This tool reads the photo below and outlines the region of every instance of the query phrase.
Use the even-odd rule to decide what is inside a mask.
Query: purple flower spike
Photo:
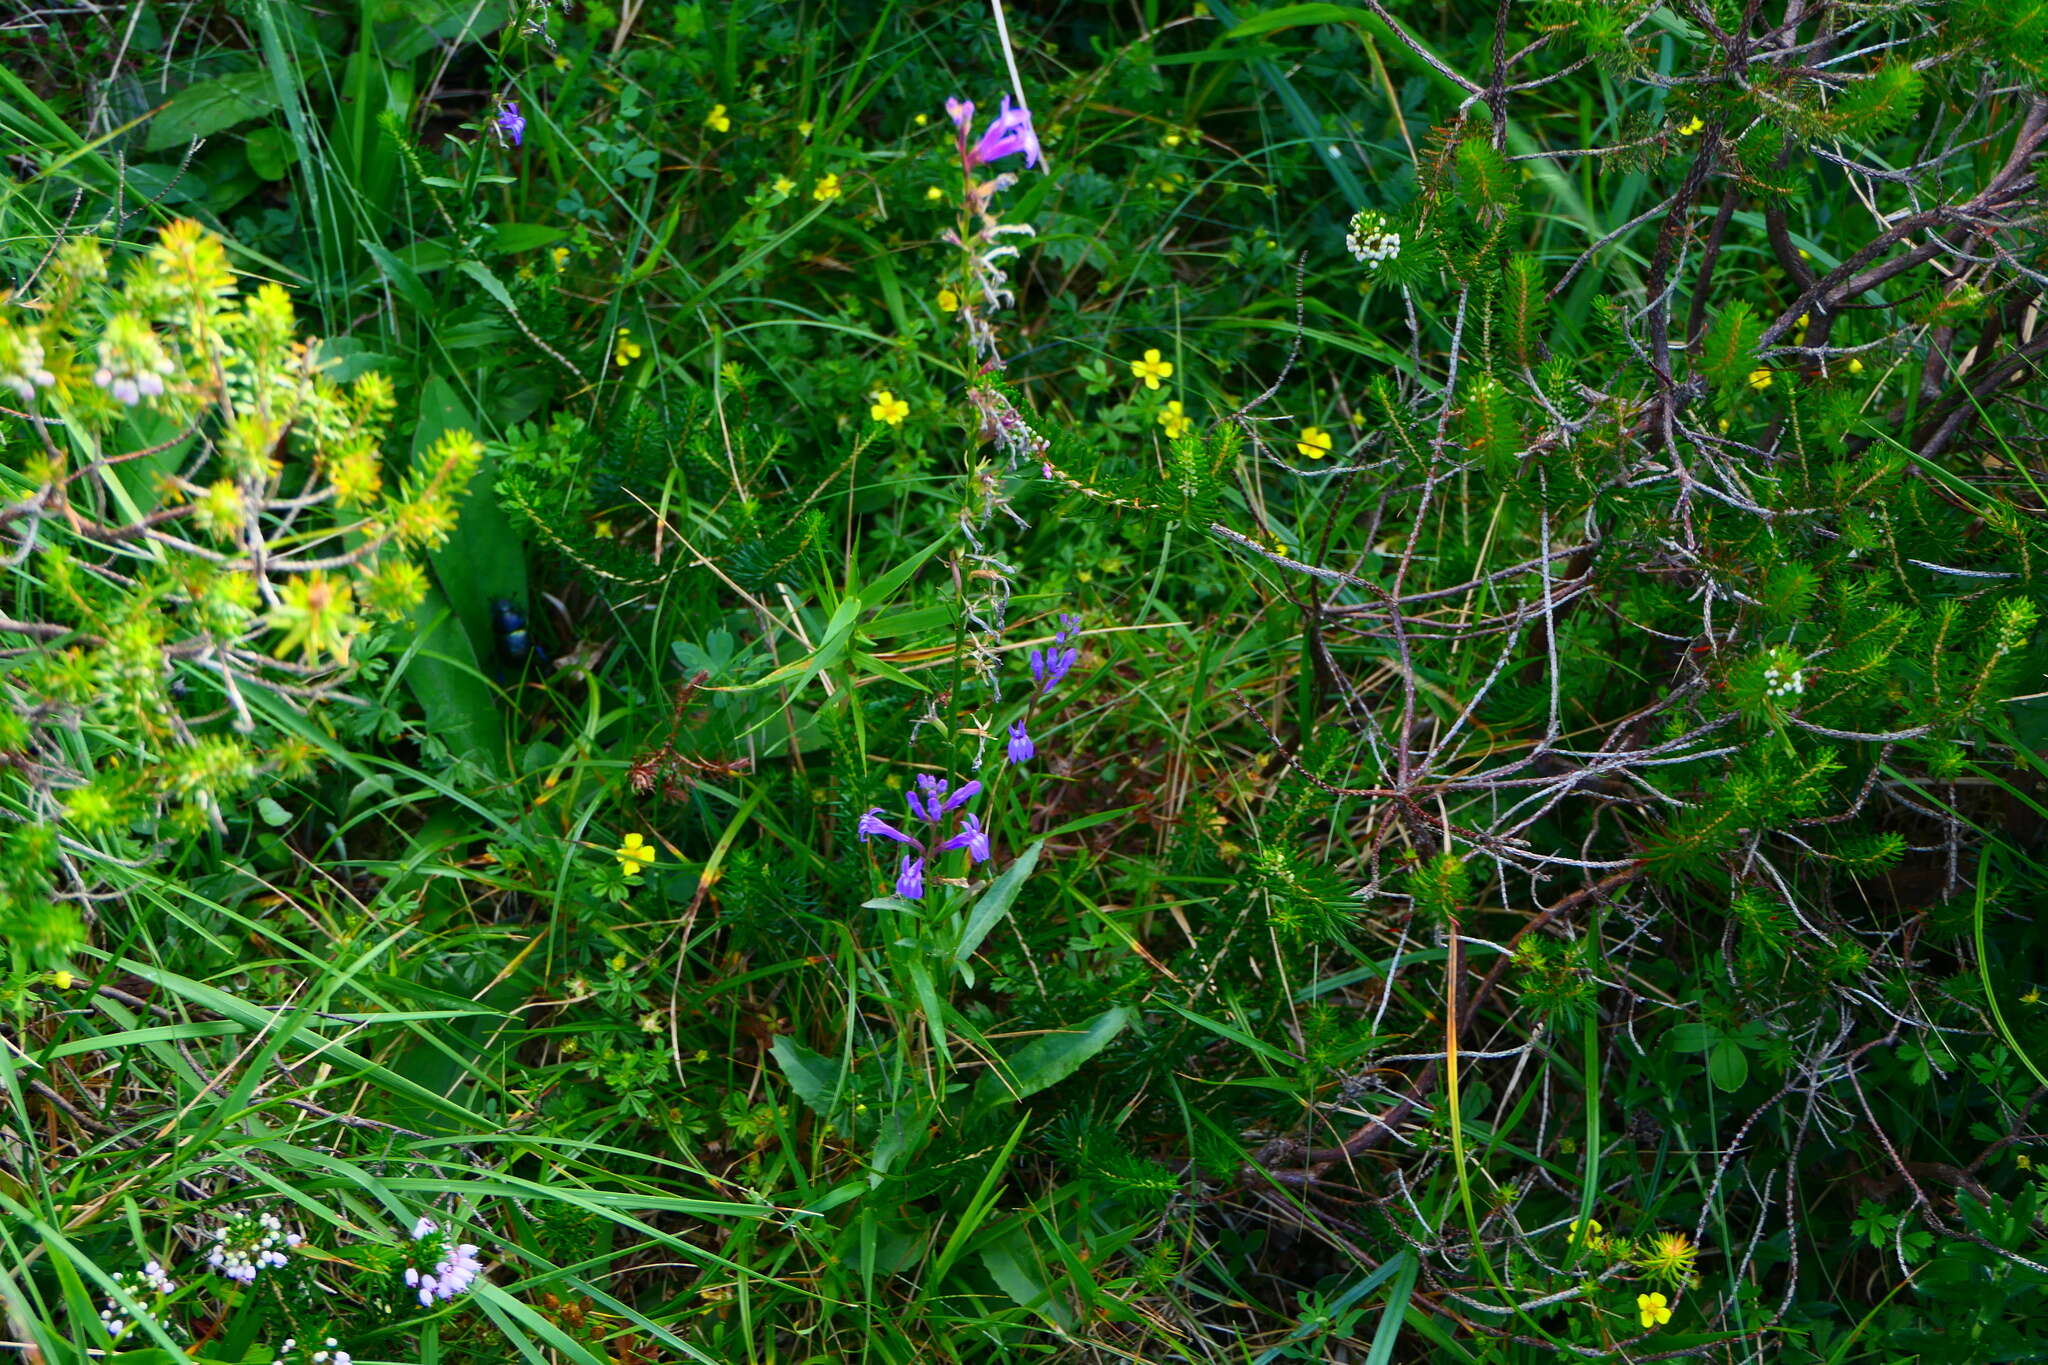
[[[973,117],[974,104],[958,97],[948,97],[945,106],[947,115],[964,138]]]
[[[1081,625],[1081,618],[1078,614],[1066,613],[1061,613],[1059,618],[1060,626],[1055,638],[1059,644],[1066,644],[1070,637],[1079,633]]]
[[[1029,109],[1022,107],[1012,108],[1009,95],[1005,94],[1002,99],[1001,113],[991,123],[969,155],[969,164],[975,166],[984,165],[1014,154],[1023,154],[1027,167],[1035,167],[1040,160],[1041,148],[1033,128]]]
[[[1008,761],[1014,764],[1028,761],[1035,757],[1035,744],[1028,732],[1025,721],[1019,720],[1012,723],[1010,727],[1007,748]]]
[[[497,115],[495,126],[516,148],[522,144],[526,121],[520,113],[519,106],[516,102],[507,102]]]
[[[971,864],[987,861],[992,857],[987,832],[982,828],[978,817],[970,813],[962,817],[961,830],[940,846],[942,850],[966,849]]]
[[[880,818],[882,808],[876,807],[870,809],[860,817],[857,827],[858,839],[865,844],[871,836],[877,835],[902,843],[915,845],[917,841]]]
[[[924,882],[925,862],[923,858],[905,854],[901,859],[894,889],[899,897],[909,900],[921,900],[924,895]]]
[[[939,814],[943,815],[959,808],[979,794],[983,789],[981,781],[975,780],[967,783],[945,800],[943,805],[939,807]]]
[[[1044,694],[1050,695],[1076,664],[1079,656],[1078,648],[1070,646],[1063,650],[1035,648],[1029,654],[1029,663],[1034,683],[1041,685]]]

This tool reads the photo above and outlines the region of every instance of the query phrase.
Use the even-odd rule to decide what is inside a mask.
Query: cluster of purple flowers
[[[526,121],[522,115],[517,102],[508,101],[501,108],[494,121],[495,128],[516,147],[522,145]]]
[[[956,832],[942,840],[938,838],[943,821],[982,792],[982,783],[975,779],[953,791],[948,780],[921,773],[916,781],[917,790],[905,798],[913,817],[932,827],[925,838],[916,837],[882,820],[881,807],[873,807],[861,816],[856,830],[861,843],[876,835],[910,846],[915,852],[901,855],[895,889],[903,899],[920,900],[924,894],[924,877],[928,862],[947,851],[966,850],[971,866],[992,857],[988,836],[977,814],[962,812]]]
[[[1079,660],[1079,649],[1069,642],[1079,632],[1081,621],[1078,615],[1062,613],[1060,617],[1060,629],[1056,632],[1053,646],[1049,649],[1041,647],[1032,649],[1027,657],[1034,684],[1040,686],[1042,695],[1050,696]]]
[[[429,1243],[422,1252],[434,1258],[431,1268],[423,1272],[416,1266],[408,1266],[404,1275],[407,1286],[416,1290],[421,1307],[430,1307],[436,1299],[447,1301],[468,1290],[483,1271],[476,1244],[456,1243],[439,1231],[438,1224],[430,1218],[422,1217],[414,1225],[412,1236],[415,1243]]]
[[[999,114],[989,125],[978,142],[970,147],[968,142],[975,106],[970,102],[953,96],[946,101],[946,112],[956,128],[963,160],[970,168],[988,164],[1008,156],[1022,153],[1027,168],[1038,166],[1042,153],[1028,108],[1019,106],[1013,109],[1009,94],[1004,94]]]

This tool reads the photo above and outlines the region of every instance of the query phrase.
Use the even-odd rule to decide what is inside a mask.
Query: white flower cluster
[[[1781,668],[1775,663],[1766,668],[1763,675],[1767,696],[1774,698],[1802,695],[1804,691],[1803,670],[1795,667]]]
[[[352,1365],[352,1358],[348,1352],[336,1349],[337,1339],[329,1337],[324,1339],[323,1347],[312,1352],[308,1358],[312,1365]],[[286,1338],[279,1352],[279,1358],[296,1349],[298,1344],[295,1338]]]
[[[296,1232],[286,1232],[276,1215],[266,1213],[257,1218],[244,1214],[214,1231],[215,1246],[207,1263],[227,1277],[246,1285],[252,1283],[261,1269],[283,1267],[288,1259],[283,1249],[297,1246],[302,1239]]]
[[[144,397],[160,397],[165,389],[163,376],[172,372],[173,366],[167,357],[155,361],[145,368],[129,369],[116,369],[113,364],[105,363],[109,358],[103,348],[101,365],[94,373],[94,383],[107,390],[119,401],[129,406],[137,405]]]
[[[482,1267],[477,1257],[478,1246],[469,1243],[454,1244],[438,1234],[438,1226],[431,1218],[421,1217],[414,1227],[411,1235],[416,1243],[433,1238],[436,1245],[429,1250],[438,1253],[432,1268],[424,1273],[416,1266],[409,1266],[404,1273],[407,1286],[416,1290],[421,1307],[428,1307],[437,1299],[446,1301],[468,1290],[481,1273]]]
[[[45,367],[45,351],[40,341],[31,332],[14,333],[11,348],[1,348],[0,353],[10,349],[14,352],[0,360],[0,386],[12,391],[25,403],[32,402],[38,389],[51,387],[55,381],[53,373]]]
[[[1398,258],[1402,244],[1402,235],[1391,230],[1391,221],[1384,213],[1370,209],[1361,209],[1351,218],[1346,239],[1347,248],[1356,260],[1376,271],[1384,261]]]
[[[143,1289],[165,1297],[175,1291],[175,1285],[159,1261],[151,1259],[139,1273],[118,1272],[112,1277],[116,1285],[139,1299]],[[117,1340],[126,1334],[133,1325],[119,1301],[108,1296],[98,1317],[110,1338]]]

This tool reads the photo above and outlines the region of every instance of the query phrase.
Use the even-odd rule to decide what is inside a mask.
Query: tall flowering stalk
[[[905,799],[914,821],[928,828],[916,836],[882,819],[882,808],[874,806],[860,817],[856,833],[863,844],[875,836],[906,845],[913,851],[900,855],[895,887],[896,893],[907,901],[923,899],[927,866],[948,851],[966,851],[970,868],[992,857],[988,835],[977,815],[961,810],[984,790],[979,780],[969,781],[954,791],[949,781],[924,774],[917,777],[916,790]],[[960,812],[954,834],[941,839],[944,823],[956,812]]]
[[[1040,164],[1042,154],[1028,108],[1013,106],[1006,93],[999,113],[978,140],[971,138],[975,105],[961,98],[948,99],[945,111],[956,129],[956,149],[964,181],[958,222],[941,237],[961,251],[966,288],[959,292],[959,314],[976,354],[990,361],[998,360],[990,315],[996,310],[1016,302],[1001,263],[1020,254],[1005,238],[1036,235],[1028,223],[1003,223],[991,207],[996,194],[1016,183],[1016,173],[1005,171],[983,180],[982,168],[1012,156],[1023,155],[1027,169]]]

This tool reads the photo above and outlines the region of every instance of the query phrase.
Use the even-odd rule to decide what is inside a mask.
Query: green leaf
[[[207,137],[247,120],[273,112],[281,106],[277,86],[267,70],[254,70],[228,74],[196,83],[179,92],[150,123],[145,146],[151,152],[182,146],[194,139]]]
[[[956,964],[966,963],[987,935],[1009,912],[1024,883],[1034,870],[1044,844],[1041,840],[1029,846],[977,900],[969,915],[960,939],[951,955]]]
[[[985,1103],[1026,1098],[1067,1078],[1114,1040],[1130,1022],[1130,1010],[1114,1006],[1070,1031],[1053,1032],[1030,1042],[986,1073],[979,1084],[977,1098]]]
[[[771,1052],[794,1091],[819,1117],[829,1120],[834,1116],[845,1079],[844,1070],[838,1062],[828,1059],[786,1035],[779,1035],[771,1043]]]
[[[1678,1024],[1665,1035],[1665,1045],[1674,1050],[1684,1052],[1708,1050],[1720,1039],[1719,1032],[1701,1023],[1690,1022]]]
[[[285,179],[292,163],[291,145],[287,132],[273,126],[258,129],[250,133],[243,141],[244,154],[252,171],[264,180],[275,182]]]
[[[1729,1092],[1739,1089],[1747,1078],[1749,1067],[1746,1055],[1741,1046],[1732,1039],[1724,1038],[1714,1046],[1709,1056],[1708,1067],[1710,1079],[1717,1088]]]

